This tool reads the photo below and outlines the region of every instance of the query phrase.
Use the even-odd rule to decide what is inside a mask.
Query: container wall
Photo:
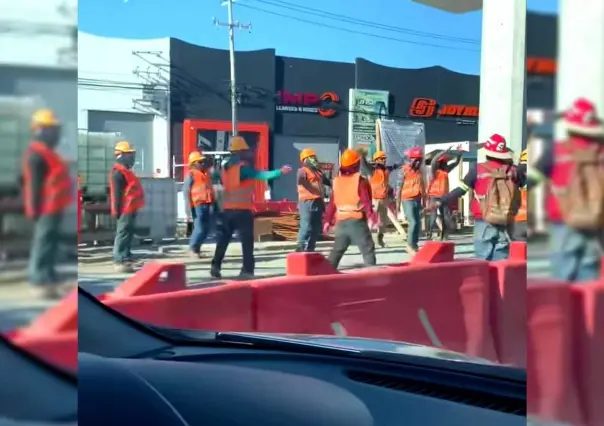
[[[157,241],[165,238],[172,238],[176,235],[177,213],[177,186],[175,180],[170,178],[141,178],[141,183],[143,186],[145,194],[145,206],[137,219],[137,228],[148,227],[148,235],[145,236]]]

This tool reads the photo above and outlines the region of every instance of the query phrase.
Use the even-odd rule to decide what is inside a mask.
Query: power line
[[[379,39],[403,43],[443,49],[468,51],[473,52],[479,52],[479,49],[473,49],[435,44],[409,40],[371,33],[327,24],[301,18],[294,16],[259,8],[245,4],[237,4],[237,6],[284,18],[317,26],[327,28],[352,34],[356,34]]]
[[[468,38],[454,37],[447,35],[415,30],[407,28],[389,25],[357,18],[350,16],[339,14],[305,6],[301,6],[288,2],[280,0],[246,0],[251,2],[261,3],[289,10],[303,13],[333,20],[343,22],[404,34],[420,37],[431,38],[440,40],[456,42],[476,45],[480,44],[480,40]]]

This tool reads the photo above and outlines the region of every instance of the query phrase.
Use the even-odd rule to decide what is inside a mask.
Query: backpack
[[[564,223],[568,226],[577,230],[586,231],[601,229],[604,224],[604,170],[601,165],[601,158],[598,145],[584,149],[577,149],[569,146],[571,160],[574,165],[571,171],[569,184],[564,188],[551,188],[558,201],[560,210]]]
[[[519,190],[518,186],[513,179],[513,175],[510,171],[511,167],[506,165],[497,169],[492,169],[488,166],[486,166],[490,181],[485,196],[479,199],[480,206],[483,220],[489,224],[502,226],[507,225],[512,222],[517,210],[519,198]]]

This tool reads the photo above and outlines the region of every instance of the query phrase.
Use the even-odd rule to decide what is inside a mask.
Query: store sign
[[[328,92],[321,94],[299,92],[301,93],[294,93],[286,91],[278,91],[276,110],[282,112],[295,112],[317,114],[323,117],[329,118],[337,115],[337,107],[333,104],[339,104],[340,100],[339,96],[332,92]]]
[[[557,70],[557,64],[555,59],[547,58],[528,58],[527,60],[526,71],[528,75],[555,75]]]
[[[429,98],[415,98],[412,102],[409,111],[409,116],[417,118],[449,117],[472,118],[478,118],[479,109],[477,106],[473,106],[456,104],[439,104],[435,99]]]

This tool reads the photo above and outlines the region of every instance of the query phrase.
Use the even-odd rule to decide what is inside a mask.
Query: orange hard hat
[[[359,154],[354,150],[350,149],[346,149],[342,154],[341,159],[341,167],[349,167],[359,163],[361,158]]]
[[[135,148],[127,141],[123,140],[117,142],[114,149],[115,153],[133,153],[135,152]]]
[[[306,148],[302,150],[300,154],[300,160],[301,162],[310,157],[316,157],[316,153],[314,150],[307,148]]]
[[[385,152],[380,150],[381,151],[376,151],[374,155],[373,156],[373,161],[376,161],[380,159],[386,159],[387,156]]]
[[[188,157],[188,163],[190,164],[203,160],[204,158],[201,152],[197,151],[194,151],[190,153]]]
[[[230,148],[228,149],[232,152],[243,151],[250,149],[244,138],[240,136],[235,136],[231,139],[230,144]]]
[[[31,125],[32,129],[37,130],[43,127],[51,127],[59,125],[59,121],[57,117],[54,112],[50,109],[40,109],[35,111],[31,119]]]
[[[419,159],[423,158],[423,154],[422,150],[418,147],[413,147],[407,151],[407,157],[411,159]]]

